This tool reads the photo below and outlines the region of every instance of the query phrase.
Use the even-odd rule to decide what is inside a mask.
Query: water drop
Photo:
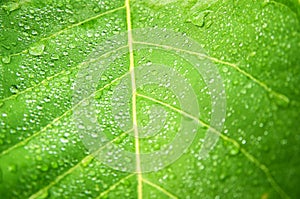
[[[49,168],[48,165],[44,164],[40,165],[38,165],[38,169],[40,169],[42,171],[48,171]]]
[[[281,145],[287,145],[288,142],[287,139],[283,139],[280,141]]]
[[[92,170],[92,172],[91,170],[88,174],[88,176],[90,176],[92,177],[96,175],[96,172]]]
[[[56,168],[58,168],[58,163],[53,161],[53,162],[50,163],[51,167],[55,169]]]
[[[9,56],[6,56],[2,57],[2,62],[6,64],[10,63],[11,59],[11,57]]]
[[[38,56],[43,54],[45,47],[45,45],[43,44],[39,44],[41,45],[32,46],[29,50],[29,54],[34,56]]]
[[[107,81],[109,79],[105,76],[101,76],[101,81]]]
[[[8,166],[8,171],[14,173],[17,171],[17,166],[14,164]]]
[[[69,43],[69,48],[73,49],[77,46],[75,44],[71,43],[70,45]]]
[[[62,76],[62,81],[66,83],[67,83],[71,80],[70,79],[68,76],[64,76],[63,78]]]
[[[220,178],[221,181],[225,180],[226,176],[226,173],[221,173]]]
[[[70,18],[69,19],[70,24],[71,23],[75,23],[76,21],[76,19],[72,17]]]
[[[94,9],[93,7],[93,11],[96,13],[100,12],[100,8],[99,7],[95,7]]]
[[[190,18],[187,19],[188,22],[190,22],[199,27],[203,27],[205,24],[205,19],[207,15],[211,12],[213,11],[207,10],[206,11],[196,12],[191,15]]]
[[[2,6],[2,8],[10,13],[11,12],[20,8],[20,4],[15,2],[11,2],[7,3],[7,4]]]
[[[233,156],[238,154],[239,152],[239,148],[235,147],[231,147],[233,148],[230,150],[230,155],[234,155]]]
[[[254,57],[256,55],[256,51],[254,51],[249,54],[250,57]]]
[[[160,149],[160,145],[159,144],[155,144],[153,147],[154,150],[159,150]]]
[[[223,67],[222,71],[225,73],[229,72],[228,71],[228,67],[224,66],[226,67]]]
[[[13,94],[17,94],[19,91],[16,85],[12,85],[9,90],[11,90],[9,91]]]
[[[29,30],[30,28],[30,26],[29,25],[25,25],[24,28],[25,30]]]
[[[55,54],[54,53],[51,57],[52,60],[58,60],[59,59],[59,55]]]
[[[37,35],[39,33],[35,30],[33,30],[32,33],[32,35]]]
[[[89,38],[93,36],[93,33],[90,31],[87,32],[87,37],[89,37]]]
[[[68,143],[70,141],[68,139],[64,138],[60,138],[60,141],[63,143]]]

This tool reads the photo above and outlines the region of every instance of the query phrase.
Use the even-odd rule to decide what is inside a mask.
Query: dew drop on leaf
[[[10,63],[11,61],[11,57],[9,56],[6,56],[2,57],[2,62],[6,64]]]
[[[239,148],[235,147],[232,147],[230,150],[230,155],[233,155],[234,156],[238,154],[239,152]]]
[[[226,173],[221,173],[220,178],[221,181],[224,181],[226,178]]]
[[[77,46],[75,44],[71,43],[70,45],[69,43],[69,48],[73,49]]]
[[[228,68],[229,67],[224,66],[222,69],[223,72],[226,73],[229,71]]]
[[[87,33],[87,37],[91,38],[93,35],[94,34],[90,31],[88,32]]]
[[[63,143],[68,143],[70,141],[68,139],[64,138],[60,138],[60,141]]]
[[[71,80],[70,79],[68,76],[64,76],[64,78],[63,76],[61,80],[66,83],[67,83]]]
[[[51,57],[52,60],[58,60],[59,59],[59,55],[55,54],[54,53]]]
[[[3,9],[9,12],[11,12],[20,8],[20,4],[15,2],[8,2],[7,4],[2,6]]]
[[[38,165],[38,169],[40,169],[40,170],[45,172],[46,170],[47,172],[49,168],[48,165],[44,164],[40,165]]]
[[[58,168],[58,163],[54,161],[50,163],[51,167],[55,169]]]
[[[212,11],[205,10],[207,11],[196,12],[191,15],[187,20],[189,22],[190,22],[195,25],[199,27],[203,27],[205,24],[205,20],[206,16]]]
[[[41,45],[32,46],[29,50],[29,54],[34,56],[38,56],[43,54],[45,47],[45,45],[43,44],[39,44]]]
[[[29,30],[30,28],[30,26],[26,25],[24,27],[25,30]]]
[[[8,170],[13,173],[17,172],[17,166],[14,164],[12,164],[8,166]]]
[[[18,87],[16,85],[12,85],[9,90],[11,90],[9,91],[13,94],[17,94],[19,91]]]
[[[73,17],[70,17],[68,21],[71,23],[75,23],[76,21],[77,20]]]

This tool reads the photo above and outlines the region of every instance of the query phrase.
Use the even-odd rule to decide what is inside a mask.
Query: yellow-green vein
[[[131,131],[132,131],[132,129],[128,131],[123,133],[112,140],[111,140],[101,147],[96,151],[91,154],[86,156],[78,163],[72,167],[62,174],[55,178],[55,180],[51,182],[46,186],[41,189],[34,194],[29,197],[31,199],[35,199],[40,197],[46,193],[49,189],[58,183],[62,180],[68,175],[69,175],[82,165],[86,164],[85,163],[85,162],[89,162],[94,159],[97,154],[98,153],[109,144],[114,142],[118,140]]]
[[[0,102],[4,102],[17,97],[21,95],[22,94],[26,93],[42,85],[46,85],[49,81],[61,75],[67,75],[67,71],[66,70],[62,70],[62,71],[54,75],[47,77],[40,82],[36,84],[33,86],[27,88],[22,91],[19,92],[6,98],[0,100]],[[108,52],[103,54],[97,58],[95,59],[91,59],[87,61],[82,62],[75,66],[69,69],[68,71],[72,71],[78,69],[79,69],[83,66],[87,64],[92,63],[98,61],[103,58],[109,55],[114,52],[115,52],[124,48],[127,48],[127,45],[123,46],[122,46],[114,50],[112,50]]]
[[[160,191],[166,195],[170,198],[173,199],[177,199],[178,197],[168,191],[160,186],[144,178],[143,181],[144,182]]]
[[[100,193],[100,195],[95,199],[99,199],[104,196],[108,193],[113,190],[119,185],[123,182],[128,179],[134,175],[136,174],[133,174],[135,173],[131,174],[123,178],[117,182],[113,185],[109,187],[106,191]]]
[[[96,19],[100,17],[104,16],[108,14],[113,13],[120,10],[125,8],[125,6],[122,6],[111,10],[109,10],[103,13],[101,13],[97,15],[86,19],[77,23],[71,25],[48,36],[43,38],[36,42],[37,43],[44,41],[45,41],[52,38],[57,36],[75,27],[77,27],[83,24]],[[20,52],[8,55],[10,57],[17,56],[28,52],[28,49],[26,49]],[[1,55],[0,57],[2,57]]]
[[[287,9],[291,12],[292,12],[295,17],[296,17],[297,21],[299,21],[298,17],[297,12],[293,11],[289,6],[283,3],[277,1],[271,0],[267,1],[266,3],[277,5],[283,7]],[[299,3],[300,5],[300,0],[298,1]]]
[[[81,104],[86,100],[90,98],[99,92],[112,85],[123,78],[129,74],[127,73],[126,73],[121,76],[115,79],[101,88],[95,91],[89,96],[88,97],[83,99],[75,105],[70,109],[63,113],[63,114],[56,118],[51,122],[41,129],[40,131],[36,132],[22,141],[5,150],[1,152],[0,157],[8,153],[16,148],[26,145],[29,141],[36,137],[56,123],[60,120],[66,116],[74,110]]]
[[[136,169],[138,185],[137,187],[138,199],[142,199],[143,198],[142,193],[142,173],[140,159],[139,137],[138,130],[137,118],[136,105],[136,84],[135,79],[134,64],[133,43],[132,32],[131,21],[130,0],[125,0],[126,14],[127,27],[128,35],[128,46],[130,62],[130,65],[129,69],[131,77],[132,93],[132,119],[134,132],[135,140],[135,144],[136,164]]]
[[[200,53],[183,49],[178,48],[166,45],[162,45],[153,43],[138,41],[134,41],[134,43],[146,45],[155,46],[160,48],[169,49],[177,51],[183,52],[201,57],[209,59],[217,63],[218,63],[229,66],[233,68],[239,72],[243,75],[247,77],[260,86],[272,95],[281,100],[287,103],[290,101],[288,97],[282,94],[277,92],[272,89],[267,85],[263,82],[259,80],[250,74],[243,70],[237,65],[232,63],[220,60],[214,57],[211,57],[207,55]]]
[[[243,155],[251,162],[253,163],[266,174],[267,179],[273,188],[282,198],[286,199],[290,198],[289,197],[281,187],[280,187],[271,174],[270,170],[268,169],[266,165],[262,164],[259,160],[252,155],[245,149],[235,140],[226,136],[209,125],[210,124],[205,123],[198,118],[187,113],[173,106],[161,101],[145,95],[138,93],[136,95],[143,98],[147,99],[153,102],[158,103],[175,111],[181,114],[185,113],[184,114],[184,116],[188,117],[199,123],[199,124],[204,126],[211,130],[213,132],[219,135],[222,139],[227,141],[231,143],[240,150]]]

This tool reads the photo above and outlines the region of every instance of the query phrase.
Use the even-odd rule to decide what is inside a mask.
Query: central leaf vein
[[[128,35],[128,46],[130,62],[130,66],[129,69],[131,78],[132,100],[132,119],[134,134],[135,140],[135,144],[136,164],[136,169],[138,185],[137,187],[138,197],[140,199],[142,199],[142,174],[140,158],[139,134],[138,131],[136,103],[136,84],[135,79],[134,64],[133,43],[132,32],[131,21],[130,0],[125,0],[126,14],[127,27]]]

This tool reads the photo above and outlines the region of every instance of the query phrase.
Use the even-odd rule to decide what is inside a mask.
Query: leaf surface
[[[161,1],[152,0],[142,1],[103,1],[97,0],[87,1],[53,1],[2,1],[0,15],[0,52],[1,56],[0,71],[0,127],[0,195],[5,198],[223,198],[298,198],[300,194],[298,187],[300,177],[299,160],[299,148],[300,140],[297,122],[299,118],[300,98],[300,60],[299,56],[300,42],[299,1],[232,1],[179,1],[175,0]],[[199,120],[208,126],[200,126],[193,143],[177,161],[162,170],[138,174],[115,170],[97,160],[84,144],[73,120],[74,106],[72,102],[76,80],[81,69],[88,65],[91,54],[95,53],[100,45],[110,38],[130,29],[149,28],[164,28],[185,34],[201,45],[208,55],[203,59],[208,59],[216,65],[223,81],[226,93],[227,106],[225,123],[219,140],[207,158],[203,159],[199,156],[205,134],[210,123],[211,109],[210,93],[205,82],[192,65],[168,48],[157,48],[157,43],[148,49],[141,49],[118,58],[110,64],[101,76],[94,99],[100,104],[98,119],[111,142],[131,152],[136,152],[136,139],[120,129],[108,107],[100,105],[110,101],[116,88],[130,68],[146,65],[152,67],[154,63],[170,65],[190,82],[198,99],[200,114]],[[144,152],[152,152],[165,146],[176,136],[183,113],[177,98],[165,88],[150,85],[137,89],[136,105],[129,104],[130,109],[135,106],[136,122],[145,126],[150,119],[147,114],[153,104],[167,111],[166,126],[153,138],[139,140],[139,151]]]

